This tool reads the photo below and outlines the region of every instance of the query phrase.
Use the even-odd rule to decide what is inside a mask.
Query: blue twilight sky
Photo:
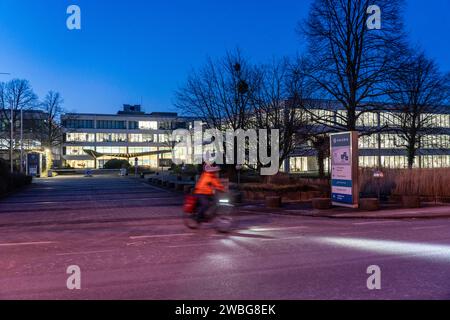
[[[201,65],[207,56],[220,57],[227,51],[239,47],[256,62],[268,61],[275,56],[293,55],[304,47],[295,32],[297,22],[307,16],[310,0],[127,0],[0,0],[0,72],[10,72],[11,76],[0,75],[0,82],[15,78],[25,78],[30,80],[37,94],[41,97],[50,89],[60,91],[65,100],[65,107],[70,111],[84,112],[115,113],[123,103],[143,103],[146,112],[171,110],[175,89],[182,84],[190,70]],[[405,21],[413,42],[421,44],[430,56],[436,59],[444,71],[450,71],[450,0],[406,0],[407,6]],[[80,5],[82,12],[82,31],[69,31],[66,27],[66,8],[72,4]]]

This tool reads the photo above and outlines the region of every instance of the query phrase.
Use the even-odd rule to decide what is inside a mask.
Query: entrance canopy
[[[84,152],[90,156],[96,159],[104,157],[108,157],[119,158],[128,159],[141,157],[146,156],[164,154],[171,153],[171,151],[169,150],[152,151],[139,153],[128,153],[108,154],[100,153],[93,150],[89,150],[83,149]]]

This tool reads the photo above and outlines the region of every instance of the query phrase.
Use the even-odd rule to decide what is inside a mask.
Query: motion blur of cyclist
[[[203,168],[203,172],[200,177],[195,187],[194,191],[194,195],[197,197],[198,201],[197,221],[200,222],[205,219],[205,215],[207,211],[214,201],[214,197],[216,190],[224,192],[224,186],[220,183],[219,177],[220,167],[212,164],[206,163]]]

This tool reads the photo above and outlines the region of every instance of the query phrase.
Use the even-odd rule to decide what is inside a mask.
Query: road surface
[[[229,235],[218,234],[206,226],[201,230],[194,232],[185,228],[178,217],[183,197],[129,178],[104,176],[95,178],[63,177],[37,180],[32,187],[0,201],[0,299],[450,299],[450,220],[359,220],[285,216],[242,212],[239,229]],[[367,268],[373,264],[381,268],[381,290],[368,290],[367,285]],[[81,290],[68,290],[67,285],[67,268],[74,265],[79,266],[81,273]]]

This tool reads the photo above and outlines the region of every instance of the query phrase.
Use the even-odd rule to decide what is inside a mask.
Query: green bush
[[[131,168],[131,164],[126,160],[116,159],[112,159],[105,163],[104,168],[105,169],[120,169],[124,168],[128,169]]]

